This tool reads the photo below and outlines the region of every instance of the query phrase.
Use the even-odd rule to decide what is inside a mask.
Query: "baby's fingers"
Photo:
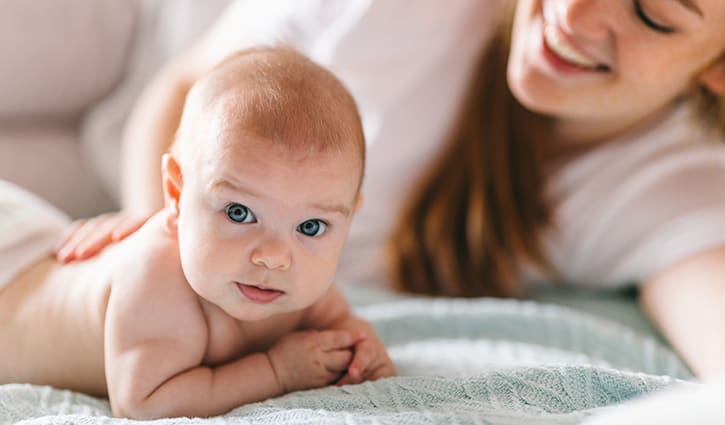
[[[357,345],[354,356],[348,368],[347,373],[354,382],[361,382],[366,376],[366,371],[370,365],[375,356],[375,353],[371,351],[369,346],[366,344]]]
[[[375,368],[369,371],[369,376],[368,374],[367,380],[373,381],[381,378],[393,376],[397,373],[396,372],[392,362],[385,362],[380,364]]]
[[[322,351],[327,351],[340,350],[353,347],[354,346],[365,338],[365,334],[359,331],[343,330],[327,330],[318,332],[319,344]]]
[[[339,350],[331,351],[327,352],[324,361],[326,369],[330,372],[337,376],[338,376],[346,370],[351,360],[353,355],[351,350],[345,349],[343,350]]]
[[[394,367],[385,350],[381,344],[375,342],[375,339],[362,341],[362,342],[355,347],[353,359],[351,361],[346,374],[338,381],[338,385],[356,384],[366,380],[374,380],[383,377],[395,375]]]
[[[354,384],[358,384],[364,381],[373,381],[381,378],[393,376],[395,375],[395,371],[394,366],[390,363],[382,362],[384,363],[376,363],[370,366],[361,374],[357,376],[351,375],[349,371],[342,376],[335,384],[337,386],[349,385]]]

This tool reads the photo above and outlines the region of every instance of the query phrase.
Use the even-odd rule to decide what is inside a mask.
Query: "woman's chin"
[[[561,102],[558,102],[556,97],[549,93],[545,93],[533,84],[524,85],[517,81],[509,82],[509,88],[514,98],[523,106],[528,110],[537,114],[551,116],[556,116],[562,113],[561,108]]]

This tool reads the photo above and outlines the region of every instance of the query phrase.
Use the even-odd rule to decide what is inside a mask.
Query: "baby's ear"
[[[174,157],[167,153],[162,156],[162,179],[165,207],[168,214],[168,220],[173,220],[174,227],[179,214],[179,203],[182,186],[182,175],[180,166]]]
[[[725,95],[725,53],[721,57],[707,67],[699,76],[698,81],[714,94],[720,96]]]

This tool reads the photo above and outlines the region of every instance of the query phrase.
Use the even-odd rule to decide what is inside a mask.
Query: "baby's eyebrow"
[[[211,190],[228,189],[245,195],[250,197],[259,198],[263,197],[261,194],[251,189],[239,185],[232,181],[225,179],[219,178],[213,180],[209,186]],[[313,203],[308,205],[309,208],[329,213],[338,213],[346,217],[351,216],[351,210],[347,206],[340,204],[329,204]]]
[[[348,217],[351,213],[350,214],[350,209],[343,205],[334,205],[314,204],[309,205],[311,208],[330,213],[341,213],[344,217]]]
[[[261,194],[251,189],[244,187],[226,179],[219,178],[211,181],[209,188],[212,190],[226,189],[241,193],[247,196],[258,198],[262,197]]]

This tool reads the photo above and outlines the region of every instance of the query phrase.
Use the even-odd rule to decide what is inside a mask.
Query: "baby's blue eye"
[[[321,220],[317,219],[313,219],[302,222],[297,228],[297,231],[307,236],[314,237],[322,235],[327,229],[327,224]]]
[[[233,221],[239,223],[249,223],[257,221],[253,213],[246,206],[236,203],[231,203],[226,206],[225,210],[228,217]]]

